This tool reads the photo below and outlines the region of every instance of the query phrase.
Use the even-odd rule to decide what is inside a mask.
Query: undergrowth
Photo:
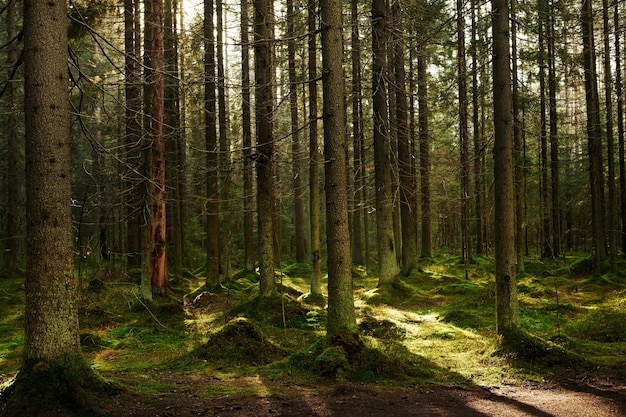
[[[208,292],[201,270],[188,272],[172,281],[170,295],[148,302],[142,299],[135,281],[118,269],[96,274],[94,284],[84,286],[80,302],[81,342],[86,359],[102,376],[129,386],[142,396],[176,387],[155,375],[218,376],[221,383],[207,388],[207,397],[237,390],[231,382],[254,375],[271,381],[317,383],[329,379],[398,384],[491,385],[550,377],[575,366],[623,370],[626,363],[626,285],[621,274],[589,275],[585,258],[550,261],[529,260],[518,282],[522,333],[505,345],[495,334],[495,291],[492,260],[476,256],[466,270],[457,257],[439,257],[426,260],[409,276],[377,288],[378,278],[361,267],[352,268],[359,333],[356,339],[327,340],[325,333],[327,293],[311,297],[309,285],[310,267],[306,264],[285,265],[279,273],[279,291],[270,299],[259,299],[256,273],[245,271],[235,274],[234,280]],[[0,383],[7,383],[20,368],[24,337],[23,291],[19,277],[0,280]],[[321,280],[325,289],[327,276]]]

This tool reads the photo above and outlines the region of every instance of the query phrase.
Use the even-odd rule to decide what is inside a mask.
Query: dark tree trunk
[[[317,120],[318,116],[317,103],[317,43],[316,39],[317,33],[317,15],[316,8],[317,2],[314,0],[308,0],[307,6],[308,10],[308,28],[309,34],[308,45],[309,93],[309,142],[310,162],[309,185],[309,200],[311,244],[311,262],[312,266],[311,281],[311,293],[316,294],[321,294],[321,282],[320,223],[320,211],[319,168],[320,159],[318,145],[318,137]]]
[[[556,62],[554,20],[554,5],[553,3],[547,16],[548,50],[548,79],[549,101],[550,129],[550,175],[551,181],[550,185],[551,211],[551,230],[552,234],[551,239],[552,257],[558,257],[561,251],[560,244],[560,234],[561,230],[560,223],[559,175],[559,154],[557,96],[557,85]]]
[[[430,141],[429,122],[428,97],[427,62],[425,54],[425,48],[422,47],[418,52],[417,60],[418,94],[419,143],[421,206],[422,217],[421,218],[421,257],[429,259],[432,255],[432,231],[431,208],[430,181]]]

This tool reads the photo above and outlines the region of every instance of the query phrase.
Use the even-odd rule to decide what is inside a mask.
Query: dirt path
[[[467,389],[449,388],[405,388],[401,390],[379,389],[364,385],[343,383],[330,383],[322,387],[306,386],[289,386],[269,389],[262,381],[252,378],[242,384],[256,390],[260,396],[244,395],[223,396],[209,400],[203,399],[200,393],[205,392],[207,388],[220,382],[208,378],[186,378],[176,381],[177,389],[156,395],[149,399],[135,397],[125,394],[109,399],[101,408],[105,415],[176,417],[183,416],[225,416],[254,417],[261,416],[322,417],[348,416],[363,417],[445,416],[460,417],[607,417],[626,416],[626,387],[622,385],[572,384],[560,386],[550,384]]]

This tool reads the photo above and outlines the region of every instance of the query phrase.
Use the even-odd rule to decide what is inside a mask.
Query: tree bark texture
[[[318,116],[317,101],[318,92],[317,83],[317,14],[316,7],[318,3],[314,0],[308,0],[307,4],[308,12],[308,26],[309,36],[308,41],[309,99],[309,158],[310,162],[309,183],[309,209],[311,241],[311,294],[321,294],[321,259],[320,236],[320,199],[319,168],[320,158],[318,146],[318,127],[317,120]]]

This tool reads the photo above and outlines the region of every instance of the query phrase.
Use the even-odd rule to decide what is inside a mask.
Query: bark
[[[540,191],[541,211],[542,245],[541,249],[543,257],[552,257],[551,234],[548,175],[547,115],[546,100],[546,45],[545,47],[546,30],[545,19],[548,13],[547,0],[538,0],[539,20],[538,38],[539,44],[539,60],[538,64],[539,68],[540,96]]]
[[[513,122],[509,39],[510,33],[508,0],[492,0],[493,57],[494,141],[495,245],[496,303],[496,318],[497,332],[505,337],[519,328],[519,310],[517,294],[515,264],[516,260],[515,245],[515,196],[513,166]]]
[[[399,270],[396,258],[396,250],[394,238],[393,213],[392,163],[391,144],[387,106],[387,91],[385,77],[387,50],[387,12],[384,0],[372,0],[372,53],[373,57],[372,72],[373,109],[374,131],[373,137],[374,143],[377,239],[379,274],[379,285],[391,282],[397,278]]]
[[[344,95],[344,76],[342,66],[343,40],[341,30],[341,0],[320,0],[321,21],[325,23],[321,31],[323,70],[323,103],[325,178],[326,201],[328,264],[328,310],[327,333],[332,334],[344,329],[353,333],[357,332],[351,269],[346,167],[346,141]]]
[[[520,119],[518,62],[517,55],[517,19],[515,2],[511,2],[511,25],[512,65],[512,104],[514,127],[513,126],[514,146],[514,159],[515,169],[514,173],[516,190],[523,190],[523,168],[522,145],[522,132]],[[523,250],[524,243],[523,236],[523,230],[525,221],[524,217],[523,206],[525,194],[519,191],[516,193],[515,210],[516,229],[515,232],[515,247],[517,259],[517,272],[521,273],[525,271],[524,255]],[[479,193],[477,186],[477,195]]]
[[[604,252],[604,225],[602,209],[604,196],[603,187],[601,151],[601,131],[600,114],[597,81],[593,18],[593,12],[591,0],[582,0],[581,18],[583,38],[583,55],[585,72],[585,90],[587,113],[587,135],[589,162],[589,177],[591,193],[592,223],[592,259],[594,275],[601,275],[601,263]]]
[[[321,294],[321,285],[320,281],[321,275],[320,232],[320,202],[319,179],[319,167],[320,159],[318,145],[318,135],[317,120],[318,116],[317,103],[317,46],[316,35],[317,25],[316,0],[308,0],[308,25],[309,37],[308,41],[309,93],[309,150],[310,154],[309,191],[309,198],[311,245],[311,263],[312,267],[311,280],[311,293],[316,294]]]
[[[254,217],[254,175],[252,155],[251,103],[250,82],[249,31],[248,13],[249,5],[248,0],[241,0],[241,40],[242,68],[241,72],[242,92],[242,138],[244,162],[243,161],[244,217],[243,221],[244,229],[244,265],[246,270],[253,271],[255,267]]]
[[[614,3],[614,11],[615,52],[616,72],[616,96],[617,114],[618,136],[619,181],[619,185],[621,224],[621,243],[622,253],[626,253],[626,161],[624,123],[624,107],[621,62],[622,53],[620,39],[621,39],[620,22],[620,7],[618,2]]]
[[[274,160],[273,115],[274,105],[273,78],[274,62],[273,57],[272,28],[273,22],[272,3],[268,0],[254,0],[254,45],[255,67],[255,104],[257,147],[257,158],[256,162],[257,186],[258,235],[260,286],[259,292],[261,296],[267,296],[274,292],[276,287],[274,268],[274,241],[275,237],[274,220]]]
[[[216,74],[215,51],[215,29],[213,21],[214,5],[214,0],[205,0],[204,5],[205,10],[204,27],[204,60],[204,73],[205,125],[206,179],[207,204],[206,223],[207,264],[206,269],[206,286],[213,289],[218,287],[220,282],[219,270],[220,266],[220,250],[219,243],[220,239],[219,212],[218,163],[218,150],[216,104]]]
[[[480,112],[479,99],[482,94],[482,89],[479,83],[478,76],[481,64],[478,59],[478,40],[477,31],[476,0],[472,0],[471,11],[472,9],[472,25],[471,29],[472,39],[472,116],[474,145],[473,166],[474,171],[475,207],[475,213],[476,221],[475,225],[476,245],[475,251],[477,255],[483,254],[485,250],[484,228],[485,226],[484,216],[483,181],[485,170],[482,162],[483,158],[483,141],[480,119]],[[515,93],[514,95],[514,107],[515,105]]]
[[[547,16],[548,46],[548,79],[549,101],[550,129],[550,177],[551,181],[550,185],[551,211],[551,240],[552,256],[557,258],[560,254],[560,233],[561,229],[560,224],[559,173],[559,148],[558,131],[557,92],[556,61],[554,23],[554,6],[553,4]]]
[[[300,155],[301,151],[298,106],[297,84],[298,80],[296,74],[296,47],[294,23],[294,11],[293,0],[287,0],[287,27],[288,49],[288,68],[291,124],[292,146],[292,182],[294,199],[295,255],[296,262],[304,262],[306,253],[304,219],[304,205],[301,166],[302,163]]]

